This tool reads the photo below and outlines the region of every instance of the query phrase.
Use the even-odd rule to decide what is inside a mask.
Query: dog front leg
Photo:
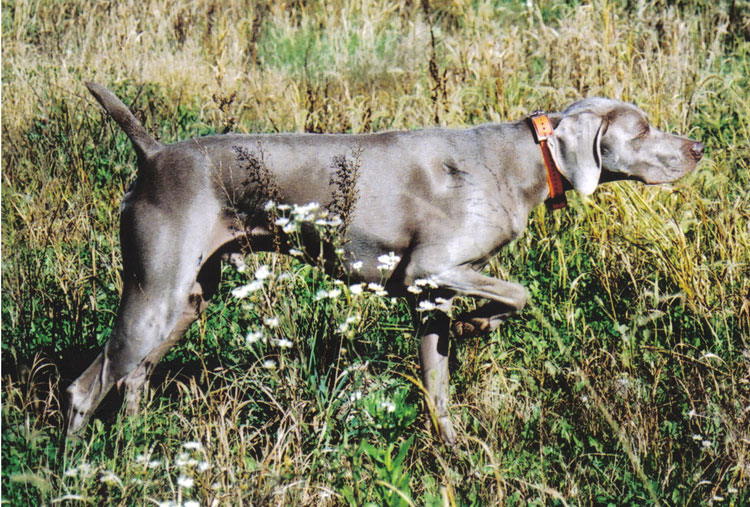
[[[441,312],[430,322],[427,331],[421,341],[420,350],[420,357],[424,384],[428,397],[428,403],[437,423],[442,438],[449,446],[456,443],[456,434],[448,411],[449,399],[449,366],[448,362],[449,348],[449,318]]]

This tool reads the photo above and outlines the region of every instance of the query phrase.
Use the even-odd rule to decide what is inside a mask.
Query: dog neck
[[[548,186],[548,196],[545,202],[548,209],[552,211],[564,208],[567,204],[567,200],[565,196],[565,189],[564,179],[553,157],[547,141],[554,133],[552,123],[550,119],[544,111],[536,111],[530,115],[527,119],[535,141],[539,146],[542,154],[542,158],[546,173],[546,177]]]

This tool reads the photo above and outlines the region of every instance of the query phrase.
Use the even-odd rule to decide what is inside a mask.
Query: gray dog
[[[449,309],[452,296],[470,296],[487,300],[481,308],[455,318],[452,329],[458,333],[482,333],[494,329],[507,315],[522,309],[528,296],[522,286],[482,275],[480,271],[497,251],[524,231],[530,210],[551,197],[558,208],[567,188],[590,195],[600,182],[631,178],[650,184],[674,181],[694,169],[703,154],[703,144],[651,128],[643,111],[630,104],[602,98],[580,100],[561,113],[534,116],[514,123],[486,124],[463,130],[435,129],[355,135],[287,134],[210,136],[165,146],[153,139],[123,103],[104,87],[90,82],[88,89],[131,139],[138,156],[138,177],[122,199],[120,236],[123,260],[123,294],[111,337],[93,364],[68,388],[67,430],[70,435],[81,429],[112,386],[124,387],[126,410],[135,412],[155,364],[203,311],[218,283],[221,261],[247,251],[288,251],[289,243],[268,212],[268,201],[291,205],[317,203],[340,215],[345,274],[350,280],[382,283],[384,274],[378,268],[385,254],[392,260],[385,288],[393,296],[414,296],[406,289],[420,284],[441,306],[430,320],[419,347],[425,387],[443,439],[450,444],[457,439],[448,411],[448,337],[452,322],[441,310]],[[301,231],[311,257],[332,258],[313,228]],[[425,303],[415,296],[414,305]]]

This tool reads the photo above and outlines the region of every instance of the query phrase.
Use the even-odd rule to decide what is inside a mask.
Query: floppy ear
[[[600,139],[602,134],[604,122],[599,115],[588,112],[583,112],[574,115],[564,116],[560,121],[548,141],[552,155],[561,173],[571,184],[576,190],[585,195],[589,195],[594,192],[599,182],[601,173],[601,160]]]

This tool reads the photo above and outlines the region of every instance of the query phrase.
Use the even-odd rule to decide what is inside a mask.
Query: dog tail
[[[118,124],[131,140],[139,156],[147,158],[160,150],[164,146],[159,143],[150,135],[139,121],[122,101],[115,95],[104,87],[96,83],[90,82],[86,82],[86,86],[96,99],[107,112]]]

